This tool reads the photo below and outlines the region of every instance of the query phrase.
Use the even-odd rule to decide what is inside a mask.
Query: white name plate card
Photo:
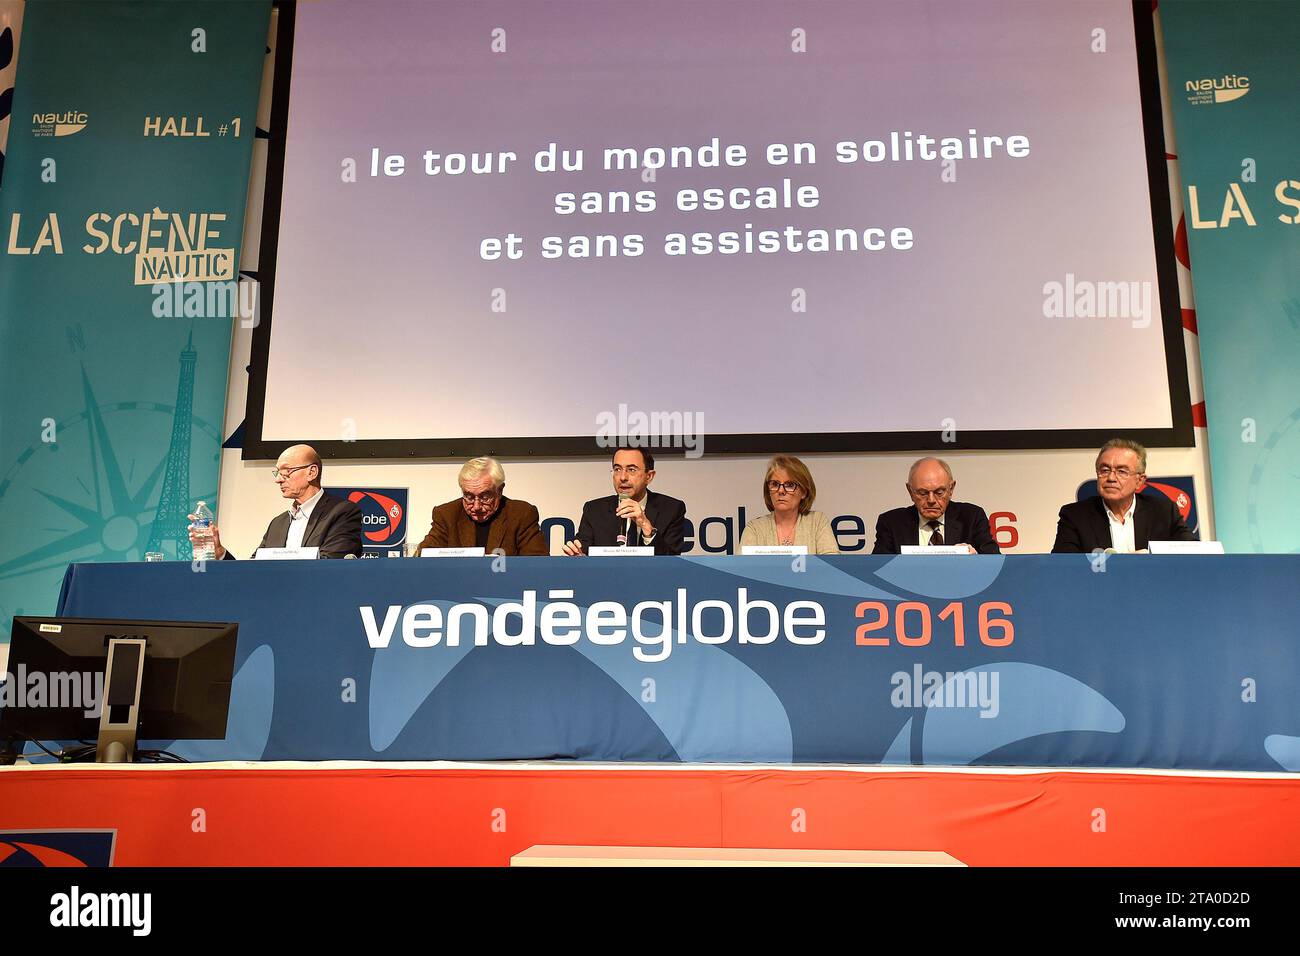
[[[787,556],[808,554],[808,547],[804,545],[749,545],[742,547],[741,552],[743,556],[753,556],[776,555]]]
[[[647,557],[654,556],[654,546],[591,546],[588,551],[589,555],[595,557]]]
[[[255,560],[316,560],[319,555],[319,547],[287,548],[274,548],[262,547],[255,552]]]
[[[1149,541],[1149,552],[1156,555],[1165,554],[1214,554],[1221,555],[1225,553],[1222,541],[1153,541]]]
[[[484,557],[486,552],[484,547],[449,547],[447,548],[424,548],[421,552],[421,557],[443,558],[452,557]]]
[[[969,553],[965,544],[954,544],[952,545],[901,545],[901,551],[902,555],[965,555]]]

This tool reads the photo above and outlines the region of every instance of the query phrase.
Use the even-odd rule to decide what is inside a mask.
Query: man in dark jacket
[[[564,554],[572,556],[585,554],[591,546],[653,546],[655,555],[679,555],[684,547],[686,506],[680,499],[649,491],[648,487],[655,475],[653,455],[643,448],[620,448],[614,453],[612,467],[613,495],[588,501],[584,505],[576,540],[565,543]]]
[[[283,498],[289,499],[289,507],[271,520],[259,548],[318,548],[319,558],[339,558],[362,553],[362,513],[357,504],[324,492],[321,484],[323,467],[319,456],[310,445],[300,444],[286,449],[278,458],[273,476]],[[216,559],[233,559],[234,555],[222,545],[218,528],[214,523],[211,530]],[[192,545],[198,544],[197,534],[192,525],[189,534]],[[191,514],[189,518],[192,523],[196,516]]]
[[[1196,540],[1172,501],[1163,495],[1147,495],[1139,493],[1146,480],[1146,450],[1140,443],[1127,439],[1112,439],[1103,446],[1098,455],[1096,465],[1099,495],[1063,506],[1059,513],[1057,533],[1052,553],[1091,553],[1097,550],[1130,553],[1147,550],[1150,541],[1185,541]]]
[[[905,487],[914,505],[885,512],[878,516],[873,554],[899,554],[904,545],[966,545],[968,553],[999,554],[1001,550],[991,535],[989,520],[984,510],[977,505],[951,500],[957,484],[950,467],[942,459],[927,457],[912,463]]]

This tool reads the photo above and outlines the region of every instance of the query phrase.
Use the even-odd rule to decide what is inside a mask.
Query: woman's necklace
[[[783,546],[788,546],[794,544],[797,531],[797,516],[795,522],[791,527],[788,534],[784,534],[781,529],[778,523],[777,527],[777,544]]]

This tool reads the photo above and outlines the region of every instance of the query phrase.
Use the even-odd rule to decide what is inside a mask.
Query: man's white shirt
[[[1103,506],[1108,519],[1112,548],[1119,553],[1136,553],[1134,517],[1137,495],[1133,499],[1123,516],[1123,521],[1116,517],[1113,511],[1103,502]]]
[[[323,494],[323,487],[312,498],[296,508],[292,505],[289,510],[290,519],[285,548],[301,548],[302,546],[310,516]]]

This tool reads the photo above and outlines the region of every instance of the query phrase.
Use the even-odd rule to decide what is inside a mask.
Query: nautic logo
[[[32,118],[33,130],[33,135],[37,137],[59,137],[72,135],[81,131],[88,123],[88,113],[72,110],[62,112],[34,113]]]
[[[1250,79],[1246,76],[1231,74],[1216,79],[1210,77],[1186,81],[1185,88],[1189,103],[1196,105],[1227,102],[1244,97],[1250,90]]]

